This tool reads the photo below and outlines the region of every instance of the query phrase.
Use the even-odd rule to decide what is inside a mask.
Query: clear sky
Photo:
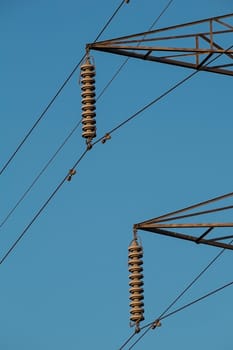
[[[71,182],[65,181],[57,193],[29,228],[23,238],[0,267],[0,348],[5,350],[118,349],[133,332],[129,325],[129,306],[127,250],[132,237],[132,227],[135,223],[232,191],[232,77],[201,72],[113,134],[112,139],[104,144],[98,143],[81,161]],[[0,72],[1,103],[0,110],[2,125],[0,129],[1,154],[0,163],[2,168],[84,54],[86,43],[92,42],[122,1],[36,0],[0,0],[0,35],[1,39]],[[3,221],[80,119],[81,115],[81,101],[78,69],[0,177],[1,199],[0,223]],[[145,325],[154,320],[220,250],[216,248],[197,245],[141,231],[140,236],[144,250]],[[148,332],[134,349],[232,349],[232,289],[231,287],[163,321],[161,328]],[[98,137],[103,135],[190,73],[184,68],[131,59],[97,102],[96,116]],[[35,216],[86,148],[80,127],[72,136],[5,223],[0,225],[0,255],[4,254]],[[101,37],[102,40],[145,31],[149,28],[167,4],[167,0],[130,1],[122,6]],[[233,3],[229,0],[174,0],[157,24],[157,28],[233,12]],[[228,250],[176,305],[174,309],[232,280],[231,268],[233,260],[232,252]],[[96,67],[96,92],[98,96],[126,58],[112,54],[91,51]],[[227,38],[228,42],[233,45],[233,38]]]

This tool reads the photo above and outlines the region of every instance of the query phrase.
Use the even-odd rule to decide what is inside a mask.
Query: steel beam
[[[126,36],[99,42],[87,44],[87,50],[93,50],[125,56],[140,59],[178,66],[191,69],[199,70],[233,76],[232,62],[233,54],[233,46],[224,48],[225,44],[221,44],[220,40],[227,35],[233,34],[233,13],[225,15],[177,25],[141,33]],[[211,62],[223,55],[227,61],[214,67]],[[183,29],[187,32],[187,28],[191,28],[194,32],[181,34],[176,32]],[[190,40],[190,45],[183,47],[184,40]],[[205,65],[199,64],[207,57]],[[162,45],[153,45],[157,42],[162,42]],[[163,34],[168,32],[168,35],[161,36]],[[203,31],[203,26],[207,28]],[[165,44],[169,41],[169,46]],[[198,28],[201,24],[201,29]]]
[[[225,243],[222,243],[216,240],[209,240],[201,238],[196,237],[191,235],[184,234],[179,232],[175,232],[155,227],[150,227],[150,228],[138,225],[135,225],[134,228],[138,230],[148,231],[154,233],[171,237],[193,242],[197,244],[203,244],[217,247],[230,250],[233,250],[233,245]]]

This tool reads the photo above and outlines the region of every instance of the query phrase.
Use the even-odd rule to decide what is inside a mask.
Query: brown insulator
[[[93,64],[91,64],[89,59],[86,59],[85,63],[81,67],[81,81],[82,87],[81,85],[82,93],[81,92],[82,100],[82,125],[83,123],[82,130],[82,136],[87,139],[87,144],[90,144],[93,138],[96,137],[96,126],[95,115],[96,117],[95,108],[96,110],[95,102],[96,104],[95,95],[95,68]]]
[[[143,263],[142,259],[143,255],[143,251],[142,247],[138,242],[136,237],[131,243],[128,249],[128,262],[130,275],[129,276],[130,281],[129,282],[130,288],[129,293],[130,291],[130,319],[132,324],[139,328],[139,323],[144,320],[144,310],[143,306],[144,306],[143,300],[144,298],[143,293],[144,291],[142,287],[144,283],[143,282],[143,275],[142,273],[143,269],[142,265]]]

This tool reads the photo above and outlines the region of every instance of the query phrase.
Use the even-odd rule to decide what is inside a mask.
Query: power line
[[[9,250],[5,255],[0,261],[0,265],[4,261],[18,243],[26,232],[31,226],[41,213],[50,201],[61,187],[65,181],[67,177],[68,176],[66,176],[52,194],[41,208],[33,219],[22,233]],[[233,281],[229,283],[193,301],[173,311],[166,315],[161,317],[160,319],[164,319],[173,315],[206,298],[216,293],[233,284]],[[134,118],[148,108],[171,92],[177,87],[183,83],[184,82],[180,82],[177,86],[175,86],[167,92],[156,99],[146,106],[129,118],[123,123],[122,123],[117,127],[113,129],[110,133],[112,133],[132,119]],[[86,150],[77,162],[74,167],[76,167],[78,164],[86,154],[88,150]],[[135,333],[126,341],[124,346],[132,339],[135,334]],[[187,77],[188,78],[184,80],[186,81],[188,79],[192,77]],[[96,142],[96,143],[100,141],[102,138]],[[132,349],[133,346],[129,348]],[[152,321],[152,323],[150,325],[154,323]],[[121,349],[123,349],[122,346]],[[191,75],[192,76],[195,74]]]
[[[221,200],[226,199],[233,196],[233,192],[232,192],[219,196],[215,197],[205,201],[200,202],[196,204],[186,207],[183,208],[166,214],[153,219],[147,221],[147,222],[151,222],[155,221],[157,222],[162,221],[165,219],[166,221],[169,220],[168,218],[174,215],[178,214],[195,209],[201,206],[208,205]],[[207,211],[199,212],[199,214],[212,212],[213,211],[222,210],[227,209],[232,207],[230,205],[229,207],[225,207],[221,208],[213,209],[209,211]],[[191,215],[195,215],[195,213],[193,214],[189,214],[189,216]],[[176,219],[176,218],[177,217],[173,218]]]
[[[45,208],[61,187],[67,178],[67,174],[65,177],[50,196],[48,199],[33,218],[20,235],[8,250],[5,254],[0,261],[1,265],[9,255],[20,241],[34,222]],[[80,121],[76,127],[72,130],[70,134],[67,138],[52,157],[45,166],[26,191],[21,197],[16,204],[5,218],[0,225],[0,229],[3,225],[29,192],[33,186],[38,180],[39,178],[44,172],[66,142],[73,133],[80,123]],[[170,88],[167,93],[162,95],[157,99],[140,110],[128,119],[127,120],[134,118],[137,115],[141,113],[146,109],[159,100],[170,92]],[[120,8],[123,4],[125,2],[123,1],[114,13],[113,15],[107,23],[108,25],[116,13]],[[87,149],[81,157],[81,159],[76,162],[73,167],[74,169],[85,155],[87,151]],[[126,123],[122,123],[113,129],[109,132],[112,133],[120,127]],[[163,14],[173,0],[170,0],[168,4],[162,12]],[[104,137],[100,137],[93,145],[93,146],[101,141]],[[99,35],[97,36],[96,41],[97,41],[106,26],[105,26]],[[153,25],[156,23],[161,16],[161,13],[154,22]],[[80,61],[78,65],[80,64],[85,56]],[[177,87],[180,85],[178,83]],[[175,88],[174,86],[172,90]]]
[[[193,76],[199,72],[199,70],[196,70],[196,71],[186,77],[179,82],[174,85],[158,97],[142,108],[131,116],[121,123],[119,124],[109,132],[106,134],[111,134],[140,114],[148,108],[160,100],[174,90]],[[4,262],[5,260],[13,250],[23,237],[34,222],[42,212],[61,187],[67,178],[69,174],[65,176],[65,177],[56,188],[44,204],[26,227],[21,234],[8,250],[0,261],[0,264]],[[76,161],[72,169],[76,168],[76,167],[84,157],[89,149],[88,147],[83,153],[80,158]],[[217,59],[220,56],[228,50],[233,47],[233,44],[232,46],[219,55],[209,62],[210,63]],[[92,147],[104,139],[104,137],[102,137],[93,143]],[[202,62],[203,63],[207,58]]]
[[[26,134],[19,144],[15,150],[4,165],[0,171],[0,175],[2,175],[14,158],[28,138],[39,123],[43,118],[56,99],[60,94],[69,81],[76,71],[84,59],[85,57],[85,53],[82,58],[80,60],[75,66],[71,72],[60,87],[54,96],[50,101],[38,118],[31,128]],[[96,42],[100,37],[106,29],[118,12],[121,8],[125,2],[125,0],[122,0],[120,4],[116,9],[112,15],[108,20],[100,32],[97,36],[94,42]]]
[[[27,189],[22,195],[3,220],[0,224],[0,228],[4,227],[3,226],[11,216],[33,187],[55,158],[73,134],[81,123],[81,119],[74,127],[66,138],[46,164],[32,182],[30,186]],[[97,98],[97,100],[102,96],[113,81],[120,72],[122,69],[127,63],[130,58],[127,58],[119,68],[101,92]],[[149,28],[148,31],[152,29],[157,23],[162,16],[168,9],[171,4],[174,0],[170,0],[157,17]],[[122,2],[120,5],[115,11],[105,26],[101,31],[95,40],[96,41],[97,41],[120,8],[123,4]],[[138,45],[140,44],[139,42]]]
[[[16,149],[12,154],[8,160],[5,164],[0,171],[0,175],[4,174],[3,173],[14,158],[23,145],[36,127],[45,115],[56,99],[60,94],[63,89],[67,84],[76,71],[79,66],[85,57],[85,54],[81,59],[76,65],[73,69],[72,71],[58,90],[54,96],[43,111],[39,117],[31,128],[19,144]]]
[[[97,36],[94,42],[96,42],[100,37],[103,33],[114,18],[117,14],[125,2],[125,0],[121,1],[121,2],[112,15],[106,23],[100,32]]]
[[[118,350],[121,350],[125,348],[125,347],[130,341],[137,333],[134,331],[134,333],[132,333],[132,334],[122,345]]]
[[[163,316],[191,287],[209,268],[223,253],[226,249],[222,249],[210,262],[196,277],[174,300],[164,311],[157,320],[160,320]],[[229,197],[233,195],[233,192],[231,192],[200,203],[196,204],[198,205],[190,206],[188,207],[172,213],[169,213],[169,215],[176,214],[185,210],[192,209],[205,204],[209,204],[217,200],[224,199]],[[147,328],[143,333],[137,340],[129,349],[130,350],[131,349],[149,332],[151,324],[150,324],[148,328],[148,325],[143,327],[143,328]],[[139,114],[135,113],[134,115],[127,119],[123,122],[117,127],[113,129],[113,131],[117,130],[117,129],[131,120]],[[225,53],[233,47],[233,45],[229,47],[210,61],[209,61],[207,65],[211,63],[217,59],[224,53]],[[177,87],[190,78],[196,73],[196,74],[201,70],[197,70],[178,83],[175,85],[179,85]],[[118,350],[120,350],[124,349],[125,345],[136,335],[135,331],[124,343]],[[161,96],[162,99],[162,96],[167,94],[167,92],[166,92],[159,97],[158,96],[159,100]],[[168,91],[173,91],[174,86],[169,89]],[[149,105],[153,104],[155,100],[153,100]],[[233,239],[229,242],[232,243]],[[163,216],[158,219],[165,217]]]
[[[97,98],[97,100],[99,100],[107,89],[115,79],[121,71],[126,64],[127,64],[130,59],[130,57],[127,57],[119,67],[108,83],[105,86],[100,93]],[[148,33],[151,29],[152,30],[159,20],[165,13],[174,0],[169,0],[167,4],[156,18],[152,24],[148,29]],[[146,33],[138,43],[137,46],[139,46],[141,42],[145,38],[147,34]]]
[[[180,81],[167,90],[158,97],[157,97],[134,114],[119,124],[107,133],[111,134],[129,122],[150,107],[172,92],[173,91],[180,86],[190,79],[200,71],[196,71],[190,74]]]
[[[149,331],[151,327],[155,322],[155,321],[159,321],[175,313],[176,312],[172,312],[168,314],[167,313],[177,302],[200,278],[220,257],[225,251],[227,249],[223,248],[207,265],[184,289],[168,306],[160,315],[156,320],[142,327],[142,331],[144,328],[145,330],[130,347],[129,350],[133,348]],[[232,191],[228,193],[211,199],[186,208],[191,209],[198,207],[196,206],[201,206],[205,204],[209,204],[214,202],[218,200],[225,199],[230,197],[233,195]],[[125,342],[118,350],[122,350],[136,334],[135,331]],[[204,297],[203,297],[201,298],[200,298],[196,301],[188,304],[186,304],[192,306],[191,305],[200,300],[204,299]],[[180,311],[187,307],[186,305],[185,307],[179,308]],[[174,212],[175,213],[181,212],[185,209],[181,210]],[[229,243],[230,245],[233,241],[233,238]],[[229,283],[231,284],[227,284],[227,286],[232,284],[233,282]],[[220,288],[219,290],[223,289],[224,288]],[[214,294],[214,292],[211,293]]]
[[[233,285],[233,281],[232,281],[228,283],[214,290],[213,290],[206,294],[198,298],[191,302],[186,304],[179,308],[167,314],[161,318],[162,319],[160,320],[165,319],[181,311],[182,311],[187,308],[203,300],[219,292],[228,287]]]
[[[127,119],[118,125],[108,132],[108,134],[111,134],[123,126],[143,112],[150,107],[159,101],[173,91],[181,85],[190,79],[200,71],[198,70],[197,70],[186,77],[174,85],[159,96],[132,115]],[[21,197],[16,204],[5,218],[0,225],[0,229],[1,228],[25,197],[44,172],[55,157],[77,128],[80,123],[80,120],[79,122],[74,128],[63,143],[55,153],[36,178],[35,179],[26,191]],[[99,142],[104,138],[102,137],[96,141],[92,144],[94,145]],[[199,204],[195,206],[203,205],[204,204]],[[222,195],[221,198],[223,197]],[[183,208],[182,211],[184,210]]]
[[[64,146],[79,126],[81,122],[81,119],[74,127],[70,132],[65,139],[61,144],[56,151],[44,166],[39,173],[32,182],[30,186],[27,189],[22,195],[16,203],[5,217],[0,224],[0,228],[2,228],[17,208],[34,186],[42,175],[47,169]]]
[[[55,158],[60,151],[64,146],[76,130],[82,121],[80,120],[71,131],[60,146],[59,147],[54,154],[45,165],[39,173],[32,182],[31,184],[18,200],[16,203],[5,217],[0,224],[0,228],[4,227],[3,226],[11,216],[33,187]],[[102,96],[113,81],[127,63],[130,58],[128,57],[118,69],[110,80],[100,93],[96,100],[98,101],[98,99]],[[157,17],[149,28],[148,31],[152,29],[157,23],[162,16],[168,9],[174,0],[170,0],[166,5],[161,12]],[[95,40],[96,41],[97,41],[120,8],[123,4],[122,2],[120,5],[115,11],[109,20],[99,34]],[[145,34],[143,38],[146,36]],[[140,44],[139,42],[138,45]]]
[[[180,81],[174,85],[158,97],[145,106],[121,123],[119,124],[106,134],[111,134],[130,121],[157,102],[166,96],[189,79],[199,72],[199,69]],[[67,174],[66,176],[57,187],[54,191],[49,198],[37,213],[32,220],[24,230],[17,240],[12,245],[7,252],[0,261],[0,264],[6,259],[21,239],[25,234],[32,224],[37,218],[45,208],[47,205],[57,192],[65,181],[67,177]],[[78,165],[89,149],[87,148],[82,155],[77,161],[72,168],[73,169]],[[103,136],[100,138],[92,144],[92,147],[103,140],[105,136]],[[222,52],[218,57],[221,56]]]
[[[60,151],[64,146],[76,130],[82,121],[80,120],[74,127],[59,147],[32,182],[31,184],[18,200],[0,224],[0,229],[4,225],[13,213],[24,199],[39,179],[55,158]],[[3,171],[7,168],[8,164],[13,159],[15,155],[29,136],[33,130],[47,111],[53,102],[59,94],[78,67],[83,60],[85,56],[85,54],[80,61],[75,67],[75,68],[71,73],[56,95],[51,101],[49,105],[47,106],[45,110],[29,132],[25,137],[21,143],[7,163],[5,165],[1,171],[0,174],[1,175]],[[96,38],[95,43],[100,37],[113,19],[122,6],[124,2],[123,0],[120,5],[118,7],[114,12]]]
[[[36,220],[42,212],[47,206],[52,199],[62,186],[67,179],[68,173],[61,181],[57,186],[49,197],[41,207],[33,218],[25,228],[15,241],[3,256],[0,260],[0,265],[2,264],[14,249],[16,246],[21,240],[31,226]],[[84,157],[88,151],[88,149],[86,149],[74,164],[72,168],[73,169],[77,167],[77,166]]]
[[[10,248],[2,258],[0,261],[1,265],[9,255],[20,241],[34,222],[45,208],[61,187],[67,178],[67,174],[66,176],[56,188],[47,200],[21,234]],[[186,81],[199,72],[199,69],[173,86],[164,93],[148,104],[123,122],[118,125],[108,133],[113,133],[122,126],[126,124],[126,123],[134,118],[158,101],[167,95]],[[200,277],[218,258],[222,254],[224,250],[224,248],[207,266],[186,288],[170,305],[161,316],[161,317],[165,318],[164,313],[168,311],[180,298]],[[76,162],[73,167],[74,168],[77,166],[87,153],[88,149],[86,149],[81,156]],[[135,331],[125,342],[119,350],[123,348],[135,335]],[[137,342],[151,329],[147,328],[145,332],[137,339]],[[93,145],[94,146],[102,140],[103,140],[103,137],[97,140]],[[225,198],[231,195],[233,193],[230,193],[223,196],[219,196]],[[130,348],[131,350],[134,345],[136,342],[135,342]]]
[[[183,79],[178,82],[172,86],[158,97],[153,100],[138,111],[109,131],[108,134],[111,134],[129,122],[133,119],[134,119],[140,114],[147,109],[156,103],[169,94],[177,88],[182,85],[187,81],[200,72],[202,67],[203,67],[205,62],[212,56],[212,52],[199,64],[194,72],[188,75]],[[232,48],[233,48],[233,45],[232,45],[219,54],[214,58],[208,62],[206,66],[218,59],[221,56]],[[98,139],[96,143],[99,141]]]
[[[190,214],[175,216],[176,217],[171,217],[167,216],[165,221],[168,222],[168,221],[182,219],[190,217],[199,216],[205,214],[214,213],[231,209],[233,209],[233,205],[229,205],[231,206],[225,206],[212,209],[201,211],[195,212]],[[155,222],[158,223],[165,220],[159,220],[155,219],[151,222]]]
[[[219,292],[228,287],[233,285],[233,281],[232,281],[228,283],[214,290],[213,290],[206,294],[186,304],[164,316],[157,319],[146,326],[142,327],[144,328],[146,327],[147,328],[138,338],[129,348],[128,350],[129,350],[133,349],[138,342],[147,334],[150,329],[154,329],[157,328],[156,323],[157,322],[160,320],[162,320],[174,315],[174,314],[178,313],[191,306],[215,294]],[[131,337],[128,339],[132,339],[132,335]],[[124,348],[122,347],[119,350]]]
[[[160,315],[156,320],[160,320],[165,317],[164,315],[171,309],[173,305],[175,305],[180,298],[197,282],[200,278],[216,261],[223,253],[225,250],[226,249],[222,249],[208,264],[184,289],[166,308]],[[154,321],[142,327],[142,330],[146,328],[146,329],[140,336],[137,340],[137,342],[143,338],[149,331],[151,329],[151,325],[156,321]],[[129,338],[119,349],[120,350],[122,350],[125,346],[124,344],[127,344],[136,334],[137,333],[133,333]],[[136,341],[133,345],[133,346],[136,345]]]
[[[149,103],[135,113],[125,120],[109,131],[108,133],[111,134],[116,131],[123,126],[129,122],[133,119],[134,119],[140,114],[156,103],[169,94],[177,88],[183,84],[188,80],[192,78],[198,71],[196,71],[194,72],[183,79],[174,85],[163,93],[158,97],[157,97]]]
[[[170,0],[165,6],[159,15],[152,24],[150,28],[147,30],[149,31],[153,29],[153,28],[157,23],[160,19],[165,13],[168,9],[174,0]],[[146,35],[142,38],[144,39],[144,38]]]
[[[36,214],[33,218],[20,235],[8,250],[0,261],[0,265],[1,265],[21,240],[31,226],[34,222],[39,216],[64,183],[68,175],[65,176],[65,177],[56,188],[53,192],[48,199]],[[111,134],[131,120],[140,114],[151,106],[156,102],[157,102],[174,90],[176,88],[192,77],[192,76],[198,72],[199,71],[196,71],[190,75],[176,84],[171,88],[148,104],[135,113],[130,117],[123,122],[118,125],[107,134]],[[77,161],[72,168],[73,169],[79,164],[82,159],[86,154],[88,150],[88,147]],[[103,140],[103,136],[93,143],[92,147],[94,146]]]

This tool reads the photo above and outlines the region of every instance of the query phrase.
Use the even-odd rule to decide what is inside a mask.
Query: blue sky
[[[105,349],[118,349],[134,330],[129,327],[129,306],[127,249],[132,237],[133,224],[200,201],[232,191],[232,102],[231,77],[201,72],[190,80],[112,135],[112,139],[104,144],[97,144],[80,163],[71,182],[65,182],[46,208],[28,230],[23,239],[0,267],[1,294],[0,301],[1,348],[6,350],[90,349],[94,347]],[[0,68],[1,101],[0,108],[2,124],[0,131],[2,167],[85,52],[85,44],[93,41],[120,2],[102,0],[89,2],[70,0],[28,1],[0,0],[1,63]],[[81,115],[81,101],[78,69],[64,89],[2,175],[0,181],[2,197],[0,217],[1,223],[12,208],[80,119]],[[154,320],[218,252],[217,248],[199,246],[146,232],[139,232],[144,249],[145,324]],[[232,287],[186,310],[165,320],[161,328],[150,332],[136,345],[135,349],[169,348],[190,349],[202,348],[231,349]],[[190,72],[182,68],[131,59],[97,103],[97,133],[100,137],[186,76]],[[72,136],[23,201],[0,229],[0,251],[1,257],[30,222],[85,149],[80,127]],[[132,1],[128,4],[124,4],[102,36],[100,40],[146,31],[169,1]],[[198,0],[194,2],[174,0],[156,26],[161,27],[233,12],[233,4],[228,0]],[[232,280],[230,269],[233,254],[229,251],[225,253],[187,294],[177,303],[178,307]],[[125,59],[120,56],[92,51],[96,68],[96,91],[98,95]]]

